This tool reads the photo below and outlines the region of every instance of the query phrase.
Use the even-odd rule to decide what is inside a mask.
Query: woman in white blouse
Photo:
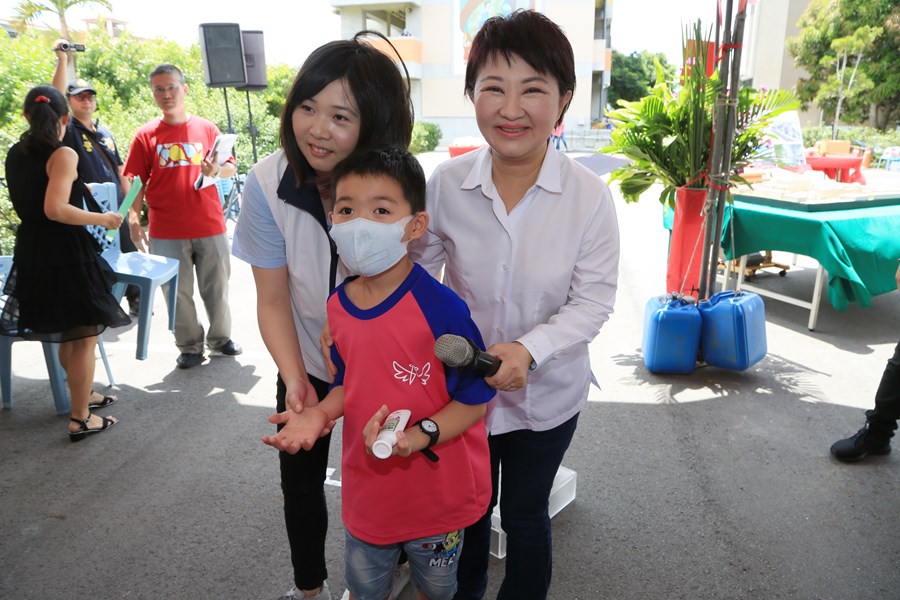
[[[486,589],[491,514],[499,492],[502,524],[507,536],[506,574],[497,598],[546,599],[552,571],[551,536],[548,501],[552,483],[571,440],[592,379],[587,347],[613,310],[617,281],[619,246],[618,228],[611,193],[601,179],[548,144],[552,129],[561,122],[574,93],[576,79],[572,47],[559,27],[540,13],[519,10],[508,16],[490,18],[473,39],[467,65],[464,91],[474,105],[478,126],[488,146],[440,164],[428,183],[427,205],[430,221],[428,234],[411,248],[413,258],[436,275],[444,268],[444,282],[465,299],[491,353],[502,360],[500,371],[485,380],[499,391],[487,414],[493,472],[494,496],[486,516],[465,531],[457,599],[482,598]]]

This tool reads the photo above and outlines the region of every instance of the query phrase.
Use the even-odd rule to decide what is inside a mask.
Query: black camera
[[[83,52],[87,49],[84,44],[61,43],[58,45],[58,49],[65,52],[72,52],[70,51],[79,52]]]

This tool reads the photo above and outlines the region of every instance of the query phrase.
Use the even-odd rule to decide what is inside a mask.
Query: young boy
[[[413,581],[424,599],[441,600],[453,598],[456,588],[456,568],[462,543],[462,530],[485,514],[491,494],[489,453],[483,417],[494,392],[476,371],[444,367],[434,355],[434,341],[444,333],[473,339],[483,349],[482,339],[463,300],[410,260],[405,245],[423,234],[429,220],[425,208],[425,176],[417,160],[405,150],[391,148],[371,151],[346,160],[333,171],[334,202],[331,235],[347,268],[360,276],[349,278],[332,293],[326,306],[333,341],[332,356],[338,370],[332,390],[322,402],[299,413],[287,411],[271,416],[270,422],[286,425],[274,436],[262,438],[265,443],[292,453],[308,448],[343,415],[342,516],[346,530],[345,575],[353,600],[385,600],[390,592],[392,574],[402,547],[408,553]],[[384,416],[397,409],[410,409],[411,415],[405,432],[399,432],[391,457],[381,460],[373,456],[372,447]]]

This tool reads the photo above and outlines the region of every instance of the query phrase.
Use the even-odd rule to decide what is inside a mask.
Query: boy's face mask
[[[331,227],[330,234],[336,245],[338,253],[346,266],[351,272],[364,276],[372,276],[382,273],[398,263],[407,253],[407,241],[401,241],[407,224],[412,220],[412,214],[393,223],[380,223],[360,217],[345,223],[335,224]]]

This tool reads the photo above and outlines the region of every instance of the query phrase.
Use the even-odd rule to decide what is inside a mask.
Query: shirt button
[[[502,270],[505,271],[509,270],[508,269],[508,265],[507,264],[503,264],[502,266]]]

